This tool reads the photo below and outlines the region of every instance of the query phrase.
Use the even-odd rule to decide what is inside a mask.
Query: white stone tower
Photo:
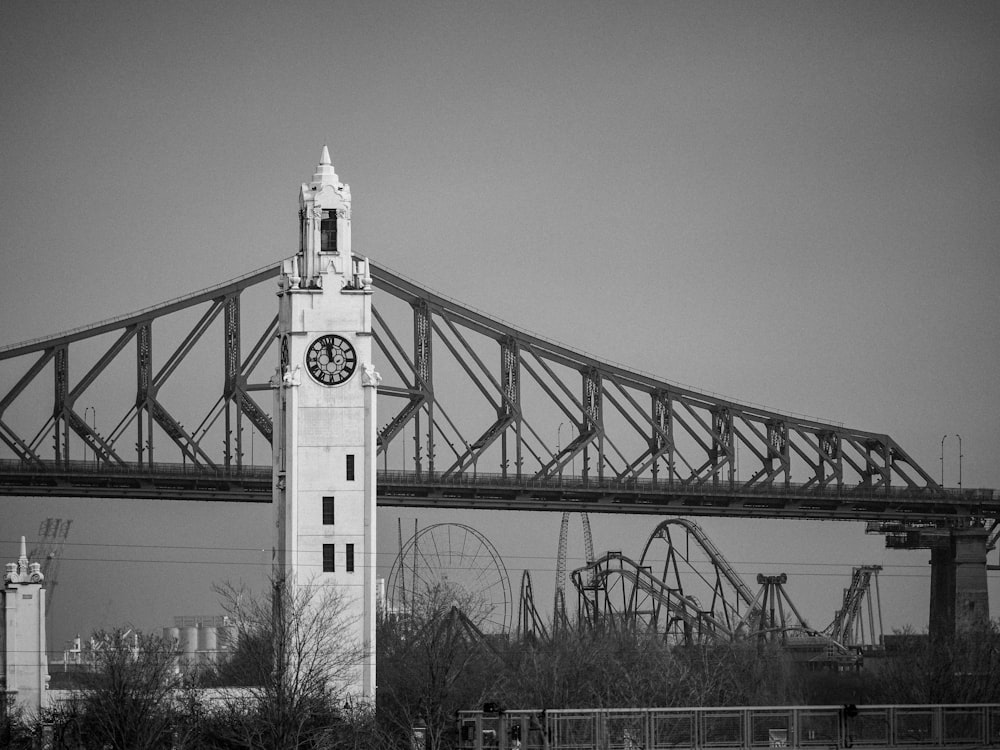
[[[277,514],[279,575],[297,586],[334,586],[346,599],[353,632],[348,635],[368,653],[347,693],[360,699],[375,699],[375,526],[376,392],[379,378],[372,364],[372,285],[367,260],[353,257],[351,245],[351,198],[349,186],[339,181],[326,147],[311,182],[302,184],[300,199],[300,246],[297,254],[284,262],[279,283],[279,340],[281,363],[275,382],[274,500]]]
[[[21,536],[19,561],[6,564],[5,582],[2,594],[4,621],[0,635],[4,693],[13,698],[13,702],[36,716],[40,708],[47,705],[47,692],[49,678],[46,653],[44,577],[37,562],[28,563],[25,538]]]

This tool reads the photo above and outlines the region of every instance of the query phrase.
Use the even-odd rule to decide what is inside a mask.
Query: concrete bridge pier
[[[988,533],[985,528],[975,527],[959,529],[938,529],[923,532],[924,537],[930,537],[931,561],[931,580],[929,630],[931,638],[947,637],[989,620],[989,607],[986,570],[986,550]]]

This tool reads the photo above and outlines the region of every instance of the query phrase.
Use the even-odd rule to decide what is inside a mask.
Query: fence
[[[781,748],[905,748],[1000,747],[1000,704],[972,705],[908,705],[704,708],[513,710],[490,713],[479,711],[459,712],[460,750],[674,750]]]

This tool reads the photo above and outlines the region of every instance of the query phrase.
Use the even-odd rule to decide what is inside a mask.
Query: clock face
[[[322,336],[313,341],[306,353],[306,362],[307,370],[313,378],[322,384],[329,386],[338,385],[347,381],[353,374],[357,366],[357,357],[354,348],[347,340],[340,336],[331,334]]]

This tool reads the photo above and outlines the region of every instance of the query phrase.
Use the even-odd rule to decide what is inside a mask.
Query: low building
[[[6,564],[5,583],[2,593],[4,615],[0,639],[0,655],[2,671],[2,690],[9,703],[31,714],[37,714],[43,706],[49,705],[47,696],[49,677],[46,650],[44,577],[39,562],[28,562],[25,537],[21,536],[19,560]]]

